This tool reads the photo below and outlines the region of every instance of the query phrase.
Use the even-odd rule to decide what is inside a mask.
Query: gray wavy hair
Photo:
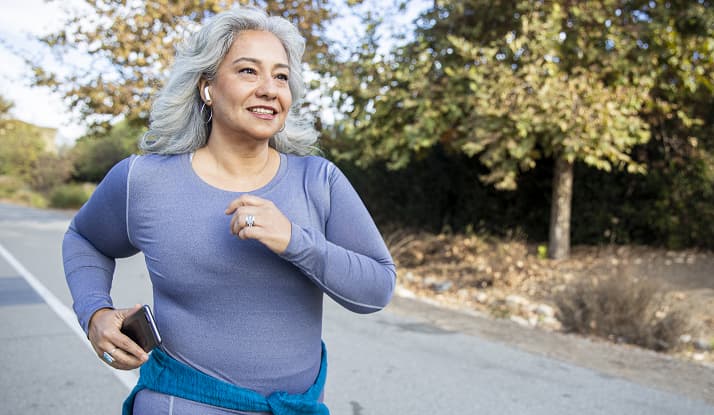
[[[197,87],[202,77],[213,81],[219,65],[225,57],[238,33],[247,30],[267,31],[275,35],[283,44],[289,60],[289,75],[288,82],[293,100],[284,129],[271,138],[270,145],[280,152],[304,155],[315,152],[317,136],[312,117],[299,111],[300,103],[304,93],[304,82],[301,70],[301,61],[305,47],[305,40],[294,25],[282,17],[269,16],[262,10],[252,7],[236,7],[230,10],[217,14],[212,20],[178,47],[176,57],[169,78],[152,105],[149,128],[140,141],[140,147],[144,152],[160,154],[178,154],[192,152],[206,144],[211,128],[202,110],[203,102]]]

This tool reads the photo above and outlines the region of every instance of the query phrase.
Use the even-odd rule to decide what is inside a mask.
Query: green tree
[[[71,160],[64,154],[59,154],[46,151],[40,154],[35,164],[29,177],[29,184],[31,188],[47,196],[54,188],[62,185],[71,178],[73,166]]]
[[[70,152],[70,157],[74,163],[73,176],[76,181],[99,183],[113,165],[132,154],[139,153],[138,142],[142,134],[146,131],[145,127],[130,123],[126,120],[116,124],[108,133],[92,134],[79,138]]]
[[[28,186],[36,191],[45,192],[69,178],[71,170],[71,165],[67,159],[53,151],[54,146],[49,142],[55,140],[56,130],[37,126],[11,118],[9,111],[14,106],[12,102],[0,96],[0,176],[9,176],[22,183],[22,187]]]
[[[70,18],[60,32],[43,37],[41,41],[48,45],[58,59],[72,69],[67,73],[65,69],[61,72],[30,62],[34,69],[36,85],[49,86],[66,97],[72,109],[77,110],[83,119],[91,120],[95,126],[108,127],[110,121],[120,116],[130,121],[145,121],[148,117],[152,96],[160,87],[173,60],[176,43],[185,37],[186,32],[194,31],[203,20],[231,6],[234,2],[221,0],[181,1],[161,0],[146,2],[129,2],[118,0],[87,0],[88,11]],[[329,62],[328,45],[323,35],[327,24],[335,15],[326,0],[301,0],[289,2],[257,1],[240,0],[240,4],[256,4],[274,15],[281,15],[295,23],[307,39],[306,60],[317,67],[322,63]],[[91,64],[77,67],[71,64],[78,54],[90,56]]]
[[[645,49],[647,53],[637,56],[651,67],[656,76],[655,87],[650,91],[651,97],[643,116],[651,126],[652,138],[642,155],[651,172],[648,178],[649,186],[656,186],[656,196],[651,203],[657,211],[649,215],[649,222],[666,237],[666,245],[677,248],[691,245],[693,241],[701,241],[699,246],[711,246],[711,237],[714,233],[714,193],[714,110],[714,10],[711,0],[691,2],[666,2],[663,7],[642,7],[641,10],[649,20],[648,31],[639,36],[639,51]]]
[[[339,76],[337,88],[342,94],[340,104],[347,115],[335,129],[343,140],[335,147],[335,154],[363,165],[383,159],[395,170],[425,155],[436,146],[475,157],[490,170],[479,178],[502,189],[515,189],[518,176],[544,159],[554,160],[549,254],[556,259],[568,256],[573,164],[579,161],[603,170],[622,169],[632,172],[644,172],[644,164],[633,158],[633,148],[648,141],[652,128],[647,115],[676,107],[675,117],[692,124],[698,123],[696,114],[685,111],[682,99],[682,88],[697,94],[711,92],[711,31],[683,30],[676,24],[686,15],[687,28],[711,21],[709,2],[670,2],[653,11],[651,2],[622,1],[552,2],[473,1],[439,1],[421,17],[415,39],[384,56],[374,54],[374,30],[369,30],[361,48]],[[664,38],[662,47],[653,48],[646,42]],[[655,99],[663,91],[672,91],[671,97]],[[671,66],[686,60],[689,64]]]
[[[41,159],[42,155],[46,152],[46,143],[43,139],[41,130],[37,126],[13,119],[5,119],[0,121],[0,175],[8,175],[21,179],[26,183],[30,183],[35,168]]]

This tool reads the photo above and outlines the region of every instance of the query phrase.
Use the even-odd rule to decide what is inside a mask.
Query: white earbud
[[[209,91],[209,87],[207,85],[204,89],[204,92],[205,98],[207,101],[211,101],[211,99]]]

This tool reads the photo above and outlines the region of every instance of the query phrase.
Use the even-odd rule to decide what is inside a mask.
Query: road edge
[[[527,352],[561,361],[598,372],[604,375],[625,379],[631,382],[694,399],[714,404],[714,367],[685,361],[675,357],[629,345],[611,343],[603,340],[521,326],[509,320],[496,319],[475,311],[451,309],[417,297],[411,298],[395,294],[387,310],[395,314],[416,319],[442,329],[481,337],[488,340],[514,347]]]

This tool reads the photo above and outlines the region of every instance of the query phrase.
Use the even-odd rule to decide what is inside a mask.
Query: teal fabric
[[[275,415],[330,415],[326,405],[318,400],[324,388],[327,368],[327,357],[326,348],[323,341],[321,365],[318,375],[313,385],[304,393],[299,395],[282,392],[275,392],[267,397],[248,389],[242,388],[204,374],[174,359],[158,348],[151,353],[148,361],[142,365],[138,383],[124,402],[122,415],[132,415],[135,396],[141,389],[149,389],[153,391],[228,409],[252,412],[271,412]]]

